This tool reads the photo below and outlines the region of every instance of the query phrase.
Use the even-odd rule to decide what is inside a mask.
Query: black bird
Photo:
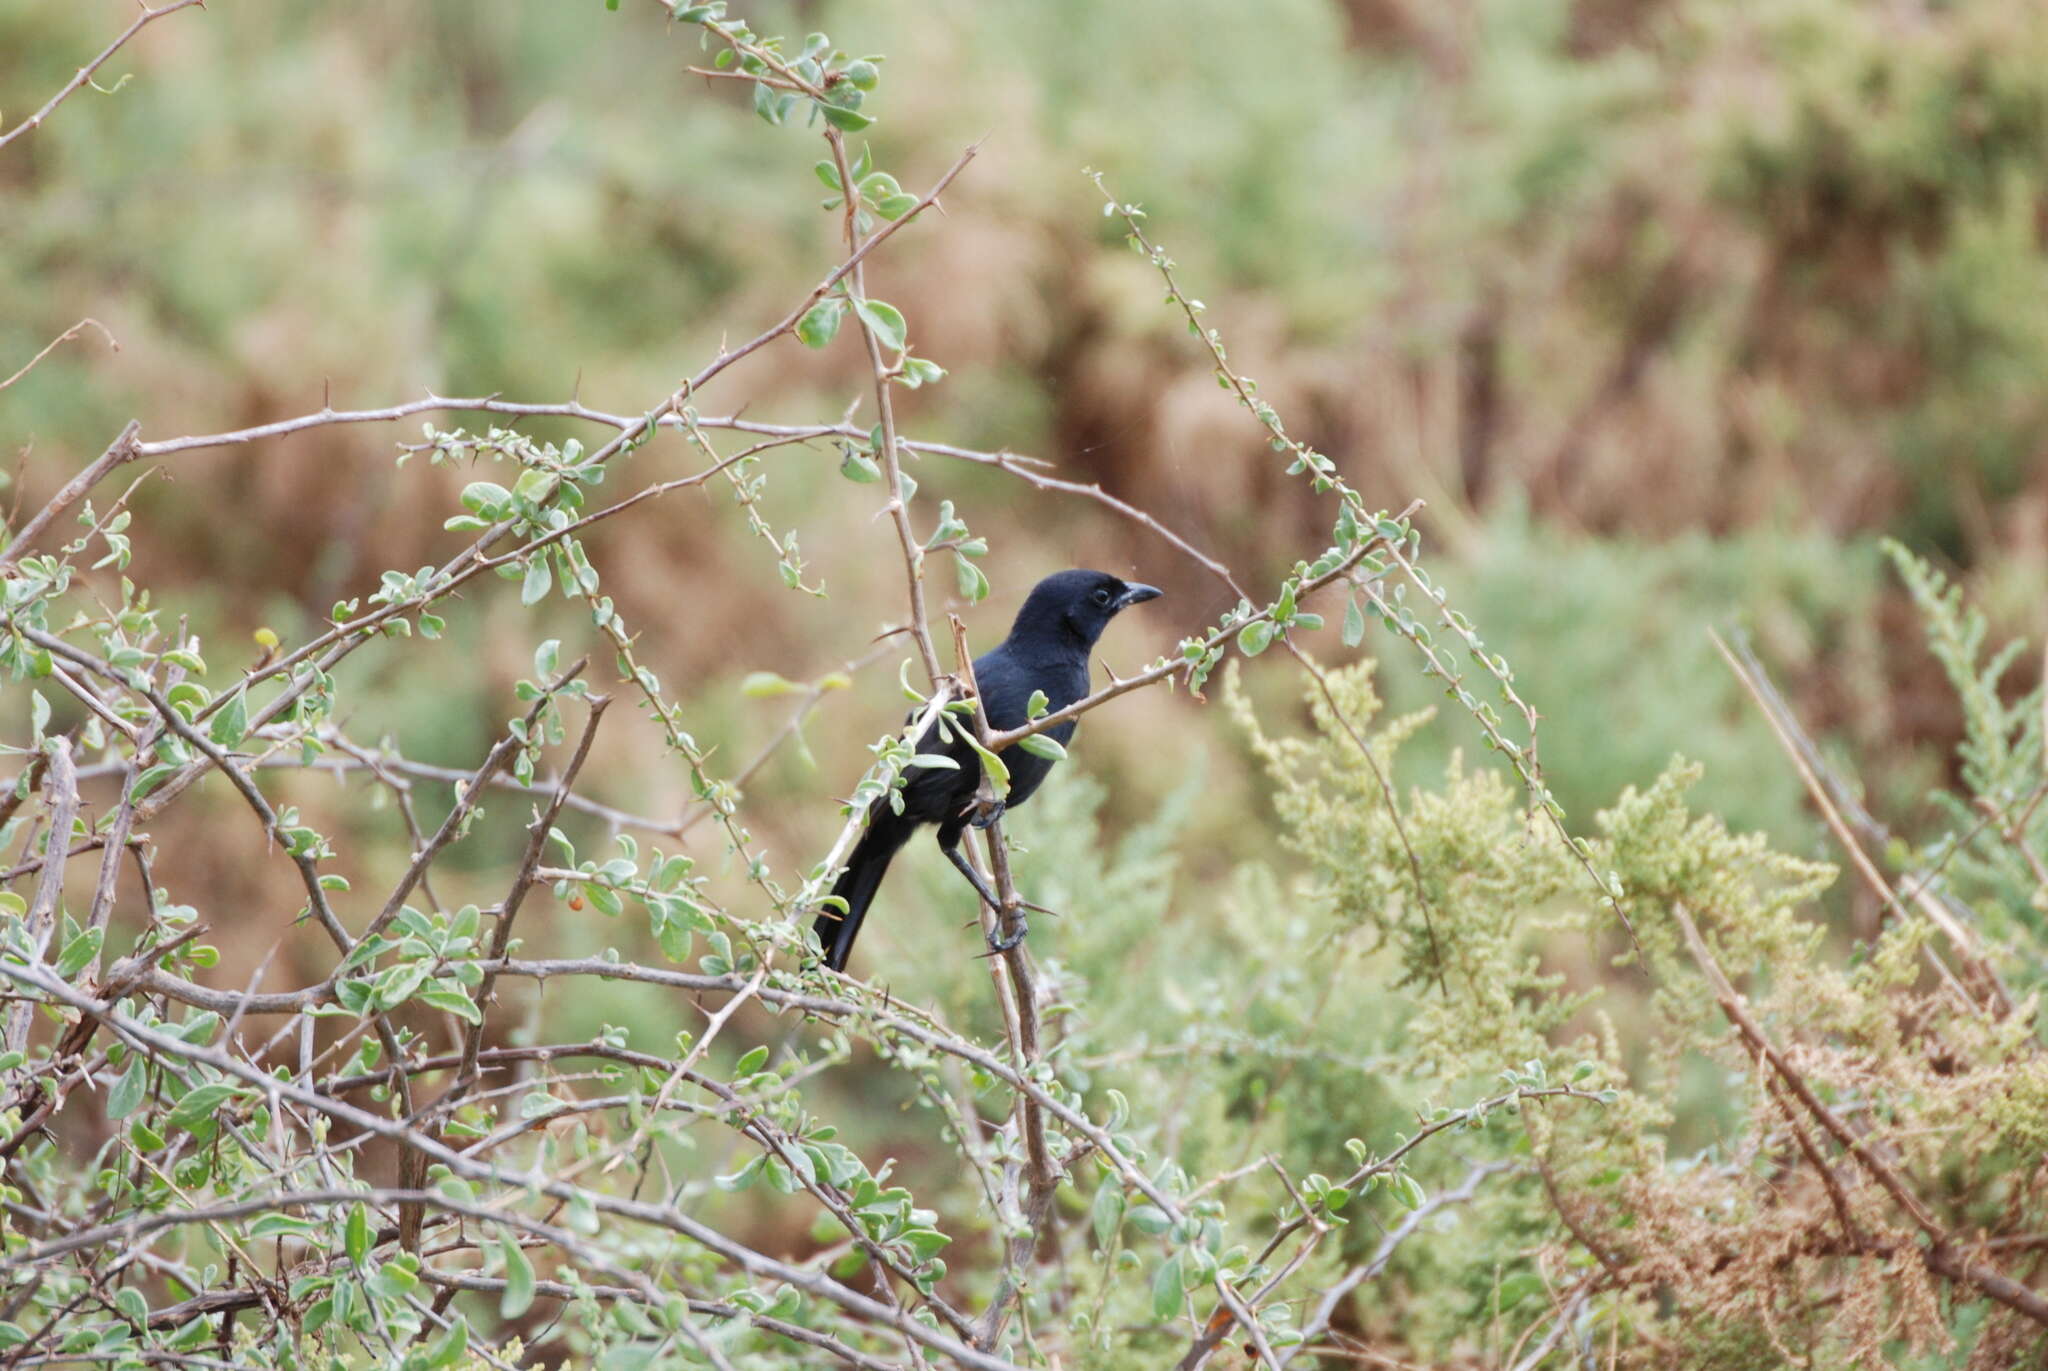
[[[936,720],[916,744],[916,753],[945,755],[958,766],[911,768],[901,789],[902,809],[898,814],[886,795],[877,799],[869,810],[867,827],[831,893],[845,903],[844,913],[828,906],[814,924],[829,967],[843,971],[865,915],[894,855],[921,825],[938,824],[937,843],[993,908],[997,902],[958,849],[967,826],[985,827],[1002,809],[1023,804],[1044,780],[1054,762],[1012,746],[999,754],[1009,772],[1010,787],[996,813],[975,813],[982,768],[974,751],[958,734],[969,722],[957,718],[949,726],[955,736],[943,736]],[[974,660],[974,675],[990,728],[1000,732],[1025,724],[1031,695],[1042,690],[1049,713],[1066,707],[1090,693],[1090,651],[1115,614],[1133,605],[1160,597],[1160,589],[1095,571],[1071,570],[1050,575],[1035,586],[1018,613],[1006,641]],[[1064,746],[1077,726],[1071,719],[1043,731]]]

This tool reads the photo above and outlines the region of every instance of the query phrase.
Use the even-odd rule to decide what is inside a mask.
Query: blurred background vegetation
[[[1043,0],[1027,5],[792,3],[742,7],[764,33],[827,29],[842,45],[887,54],[875,156],[917,190],[977,139],[982,151],[933,221],[869,268],[948,379],[900,401],[917,437],[1037,455],[1153,512],[1255,584],[1272,583],[1328,523],[1304,487],[1284,478],[1100,207],[1084,166],[1139,203],[1265,396],[1376,503],[1423,498],[1434,567],[1540,707],[1546,773],[1578,825],[1681,753],[1706,767],[1691,802],[1797,856],[1832,858],[1793,771],[1706,636],[1709,626],[1744,626],[1800,716],[1899,834],[1926,837],[1963,722],[1876,542],[1890,534],[1956,574],[2002,636],[2039,634],[2048,522],[2048,10],[2030,0],[1946,4],[1707,0]],[[0,158],[0,373],[88,314],[113,332],[62,348],[4,398],[14,489],[29,509],[137,416],[146,439],[235,427],[316,410],[478,392],[640,413],[718,348],[779,317],[833,261],[837,219],[817,211],[813,140],[765,134],[738,91],[682,76],[697,35],[588,4],[373,0],[345,7],[217,2],[152,28],[51,124]],[[900,611],[901,573],[886,526],[843,517],[834,452],[777,455],[765,499],[777,528],[796,527],[828,599],[789,592],[713,485],[597,529],[591,543],[645,657],[733,771],[782,728],[790,703],[741,695],[749,671],[809,681],[858,659]],[[214,644],[308,637],[331,604],[459,546],[440,526],[468,474],[392,462],[417,429],[366,425],[177,458],[136,494],[135,571]],[[1245,740],[1216,706],[1152,692],[1084,724],[1063,796],[1101,806],[1101,841],[1145,870],[1166,941],[1239,917],[1280,830]],[[992,601],[965,616],[984,647],[1038,574],[1076,563],[1144,577],[1170,596],[1112,632],[1103,657],[1132,668],[1228,607],[1206,576],[1087,503],[1035,492],[1000,474],[926,457],[915,474],[991,539]],[[441,643],[357,654],[342,673],[353,728],[430,763],[472,766],[506,718],[538,638],[590,645],[584,616],[476,591]],[[899,707],[891,654],[830,695],[750,788],[750,819],[775,860],[806,867],[829,841],[869,740]],[[860,953],[914,997],[982,995],[952,875],[922,852]],[[0,6],[0,123],[12,125],[128,20],[125,0]],[[247,910],[254,935],[226,948],[225,982],[253,972],[296,896],[253,832],[165,845],[168,888]],[[840,413],[861,392],[866,363],[847,341],[814,359],[791,345],[719,380],[704,409],[798,422]],[[640,718],[599,739],[595,793],[639,813],[680,814],[688,782]],[[406,852],[395,821],[348,806],[331,778],[290,777],[278,788],[395,873]],[[1061,855],[1024,871],[1085,906],[1074,821],[1023,814],[1019,836]],[[1432,781],[1478,738],[1462,717],[1433,721],[1403,747],[1400,781]],[[664,1033],[686,1022],[681,1008],[640,986],[563,1012]],[[519,843],[511,802],[455,856],[489,885]],[[1033,935],[1106,973],[1145,949],[1075,933],[1080,912]],[[646,936],[559,909],[533,940],[570,951]],[[1377,683],[1396,716],[1435,698],[1390,637]],[[1304,717],[1290,673],[1249,670],[1245,685],[1267,710]],[[634,457],[636,477],[682,474],[691,453],[671,434]],[[1844,938],[1875,927],[1876,901],[1843,886],[1831,894]],[[896,1098],[883,1092],[868,1126],[887,1135]],[[2017,693],[2040,678],[2030,653],[2008,678]]]
[[[1898,612],[1869,544],[1882,531],[1965,569],[2001,620],[2026,625],[2047,556],[2048,22],[2032,4],[1404,3],[1394,0],[1024,6],[762,5],[761,26],[855,33],[889,58],[889,106],[872,132],[879,160],[916,186],[978,138],[984,151],[916,252],[876,263],[877,294],[900,301],[952,381],[907,399],[920,434],[1039,455],[1152,509],[1248,575],[1266,576],[1311,516],[1177,330],[1141,261],[1110,252],[1084,165],[1147,206],[1268,395],[1370,495],[1397,505],[1418,494],[1496,641],[1537,676],[1566,796],[1578,809],[1682,750],[1710,761],[1709,794],[1736,821],[1792,832],[1796,793],[1705,649],[1704,623],[1749,619],[1817,726],[1885,756],[1908,801],[1956,724],[1919,656],[1877,653]],[[832,223],[790,193],[813,155],[799,140],[762,138],[732,91],[678,78],[695,38],[563,5],[250,6],[161,26],[70,108],[0,165],[0,355],[22,359],[83,314],[104,320],[123,351],[90,342],[55,356],[9,396],[9,425],[33,492],[77,466],[133,414],[149,436],[234,426],[318,407],[482,391],[640,409],[735,325],[777,313],[831,251]],[[144,493],[147,571],[202,588],[223,627],[290,630],[384,567],[416,567],[441,545],[439,506],[391,469],[392,430],[372,426],[193,458]],[[818,530],[807,543],[833,595],[829,606],[777,593],[728,521],[696,500],[629,529],[636,622],[689,608],[690,633],[651,635],[648,652],[717,698],[747,668],[807,676],[857,653],[890,604],[866,529]],[[1014,510],[996,561],[999,608],[1042,569],[1093,559],[1167,580],[1189,624],[1217,597],[1158,548],[1133,549],[1094,513],[973,472],[933,471],[944,492]],[[0,109],[20,115],[101,43],[123,6],[110,0],[0,13]],[[796,373],[748,376],[713,398],[764,418],[836,410],[856,393],[854,349]],[[453,757],[483,738],[480,703],[390,683]],[[809,473],[773,486],[776,519],[802,524]],[[449,654],[496,641],[486,613]],[[734,704],[736,739],[763,722]]]

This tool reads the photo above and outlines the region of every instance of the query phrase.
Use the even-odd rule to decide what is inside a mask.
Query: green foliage
[[[1803,851],[1817,836],[1796,774],[1787,768],[1771,733],[1713,648],[1709,632],[1739,625],[1755,635],[1765,658],[1800,681],[1819,680],[1855,729],[1874,729],[1886,673],[1874,623],[1880,567],[1874,549],[1813,534],[1760,530],[1717,540],[1694,534],[1661,542],[1571,540],[1521,518],[1503,517],[1488,525],[1468,556],[1439,568],[1452,594],[1516,666],[1523,690],[1542,705],[1541,750],[1550,781],[1568,814],[1584,815],[1679,752],[1703,763],[1698,802],[1739,829],[1762,830],[1790,849]],[[1393,709],[1418,710],[1443,698],[1429,683],[1397,671],[1384,683]],[[1461,740],[1444,729],[1419,736],[1410,754],[1434,769]],[[1915,804],[1917,791],[1883,794],[1888,803]]]
[[[1928,646],[1962,706],[1963,732],[1956,753],[1960,792],[1938,792],[1932,797],[1946,821],[1946,830],[1922,848],[1905,879],[1936,894],[1936,898],[1968,906],[1990,939],[2006,943],[2020,956],[2019,981],[2028,990],[2048,982],[2040,955],[2048,948],[2048,874],[2040,855],[2048,850],[2048,815],[2041,804],[2048,795],[2043,759],[2048,684],[2017,693],[2008,681],[2014,665],[2028,652],[2028,643],[2018,638],[1987,654],[1988,619],[1934,566],[1893,541],[1883,548],[1907,587],[1924,621]]]
[[[1965,718],[1950,833],[1912,854],[1878,928],[1845,942],[1810,840],[1690,630],[1738,601],[1776,653],[1820,657],[1865,614],[1869,560],[1808,537],[1562,554],[1510,520],[1454,575],[1239,367],[1134,201],[1103,204],[1257,443],[1256,471],[1310,513],[1239,582],[1201,551],[1225,609],[1122,685],[1219,686],[1273,822],[1242,806],[1220,844],[1203,763],[1153,810],[1068,765],[986,854],[1011,918],[1027,892],[1062,915],[981,978],[956,953],[959,882],[927,855],[931,911],[892,910],[907,957],[877,985],[822,971],[808,926],[871,805],[894,800],[932,723],[974,745],[1000,797],[1003,745],[1064,759],[1046,735],[983,737],[933,638],[945,554],[965,614],[1024,543],[1021,522],[944,464],[1158,519],[1016,458],[908,435],[943,368],[910,351],[947,322],[914,273],[868,289],[932,204],[896,177],[918,88],[826,36],[771,37],[721,3],[668,7],[770,153],[713,119],[582,128],[620,205],[504,181],[532,237],[494,239],[487,204],[398,215],[307,312],[338,336],[401,259],[440,261],[426,318],[443,357],[488,376],[484,431],[428,425],[397,463],[444,549],[277,592],[313,603],[239,664],[197,592],[150,564],[148,533],[180,508],[75,488],[10,518],[0,630],[12,778],[0,827],[0,1051],[1,1347],[125,1367],[168,1358],[469,1368],[537,1357],[610,1367],[926,1364],[1148,1366],[1294,1356],[1533,1367],[1604,1354],[1614,1366],[2031,1365],[2045,1352],[2034,1277],[2048,1066],[2034,1021],[2048,893],[2040,692],[2016,697],[1984,616],[1925,561],[1889,546]],[[1934,308],[1911,351],[1946,362],[1903,430],[1991,397],[2014,427],[2031,413],[2002,364],[2035,343],[2026,212],[2038,166],[2038,22],[1996,4],[1892,46],[1875,18],[1823,1],[1758,19],[1705,0],[1671,10],[1661,47],[1636,37],[1573,57],[1575,7],[1481,5],[1471,66],[1445,100],[1478,147],[1422,217],[1419,254],[1572,262],[1682,122],[1710,145],[1675,195],[1746,217],[1799,290],[1817,250],[1759,207],[1842,214]],[[988,110],[1062,129],[1118,172],[1161,179],[1177,224],[1214,204],[1213,253],[1337,336],[1387,292],[1361,216],[1322,183],[1428,54],[1375,53],[1354,85],[1327,6],[1273,5],[1166,12],[1058,3],[981,20],[1021,42],[918,57]],[[670,671],[653,641],[667,635],[728,657],[711,594],[633,594],[645,571],[612,532],[644,503],[703,486],[731,527],[700,556],[730,586],[760,586],[724,631],[766,648],[751,608],[858,584],[867,529],[893,540],[913,594],[897,680],[914,713],[878,739],[822,861],[756,776],[861,666]],[[206,81],[152,80],[35,136],[88,189],[106,147],[201,171],[257,139],[404,144],[411,125],[350,75],[252,59],[301,21],[265,16],[194,49],[256,87],[216,144]],[[255,210],[231,262],[143,192],[110,198],[87,267],[153,282],[135,326],[265,369],[243,323],[329,218]],[[625,414],[495,394],[583,342],[555,308],[624,356],[686,317],[707,361],[680,381],[665,360],[606,372],[652,401]],[[703,394],[754,356],[784,367],[866,362],[873,419],[785,423]],[[1507,348],[1518,364],[1578,341],[1608,300],[1600,262],[1492,286],[1566,304]],[[1755,40],[1792,112],[1692,105],[1672,76]],[[1392,675],[1456,706],[1384,715],[1372,660],[1333,665],[1316,596],[1343,585],[1345,649],[1386,628]],[[551,13],[479,34],[499,76],[544,70],[592,17]],[[38,183],[16,214],[20,273],[66,267],[66,202]],[[725,338],[742,264],[806,260],[751,342]],[[450,86],[430,44],[398,65],[425,118],[468,119],[503,96]],[[486,718],[486,751],[447,769],[407,756],[423,719]],[[792,710],[757,761],[730,756],[718,712],[736,698]],[[820,145],[827,199],[787,241],[759,230]],[[1300,664],[1302,712],[1255,699],[1234,657]],[[275,429],[108,448],[115,467],[278,437]],[[989,61],[1049,69],[1037,111],[976,80]],[[697,209],[633,221],[649,186],[716,186]],[[1118,153],[1165,119],[1196,129],[1140,170]],[[78,424],[77,387],[57,385],[8,418]],[[588,320],[536,285],[561,276],[615,301]],[[612,81],[678,85],[639,37]],[[265,532],[250,511],[213,503],[208,536]],[[422,29],[454,47],[469,11],[429,5]],[[1623,298],[1655,233],[1624,228]],[[335,98],[305,122],[274,118],[317,85]],[[519,680],[494,693],[477,663],[509,654]],[[830,452],[846,483],[786,476]],[[367,421],[326,405],[293,433]],[[666,778],[632,813],[620,793],[649,772]],[[672,435],[689,471],[646,471]],[[1960,137],[1981,156],[1927,179]]]

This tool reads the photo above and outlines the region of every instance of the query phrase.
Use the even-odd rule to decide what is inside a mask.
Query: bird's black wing
[[[897,796],[901,801],[900,813],[888,794],[871,803],[866,829],[831,892],[846,903],[844,912],[828,906],[813,924],[831,969],[843,970],[865,915],[894,857],[920,825],[948,822],[971,803],[982,776],[977,754],[958,734],[964,723],[952,723],[943,735],[936,719],[914,746],[917,755],[946,757],[955,766],[918,766],[907,771]],[[916,712],[906,718],[906,725],[916,720]]]
[[[1046,694],[1048,711],[1061,709],[1086,695],[1089,678],[1086,651],[1060,653],[1030,651],[1007,642],[975,661],[976,681],[991,728],[1001,732],[1026,724],[1029,701],[1035,691]],[[1048,775],[1054,762],[1012,745],[1000,755],[1011,776],[1005,805],[1013,809],[1027,801]],[[1064,746],[1073,736],[1076,725],[1071,719],[1045,730],[1045,734]]]

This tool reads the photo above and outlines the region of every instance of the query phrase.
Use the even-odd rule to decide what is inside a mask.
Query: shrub
[[[1106,215],[1161,283],[1201,358],[1319,517],[1278,584],[1253,589],[1154,515],[1017,458],[909,437],[897,399],[946,379],[901,310],[867,292],[869,258],[900,249],[972,153],[920,194],[861,145],[883,67],[820,36],[772,40],[715,3],[670,9],[770,126],[807,131],[845,253],[812,289],[641,410],[439,397],[185,437],[145,438],[137,421],[13,529],[0,558],[15,781],[0,801],[4,1234],[0,1347],[12,1364],[781,1366],[1116,1366],[1427,1357],[1482,1364],[2012,1364],[2040,1356],[2044,1067],[2032,1019],[2041,948],[2041,696],[2008,701],[2009,652],[1980,662],[1984,625],[1929,566],[1894,552],[1970,721],[1953,834],[1886,873],[1861,848],[1871,835],[1739,646],[1727,652],[1889,920],[1867,946],[1830,940],[1820,901],[1835,873],[1691,807],[1698,768],[1680,760],[1576,829],[1537,761],[1537,705],[1422,560],[1412,512],[1376,511],[1238,370],[1136,207],[1102,188]],[[976,467],[1109,510],[1229,590],[1221,617],[1076,711],[1149,687],[1217,688],[1264,775],[1281,836],[1258,861],[1180,879],[1201,771],[1143,823],[1109,824],[1099,783],[1069,773],[1021,818],[1016,865],[1000,822],[977,857],[1002,899],[983,931],[1024,916],[1020,887],[1063,908],[1060,930],[968,977],[949,953],[874,983],[821,970],[809,924],[872,803],[899,785],[932,719],[994,751],[1046,728],[990,733],[959,673],[967,632],[936,620],[943,584],[966,606],[989,597],[999,516],[921,489],[907,457]],[[845,478],[811,514],[872,529],[902,573],[893,655],[913,722],[878,739],[822,862],[771,851],[753,763],[733,765],[701,726],[718,705],[664,685],[595,531],[686,489],[725,493],[755,561],[719,571],[818,594],[804,539],[775,517],[784,459],[808,446]],[[456,550],[354,587],[303,635],[259,629],[248,666],[190,629],[180,596],[131,579],[139,523],[128,468],[293,433],[451,412],[488,416],[480,430],[428,423],[398,461],[423,492],[467,468],[443,524]],[[574,637],[516,636],[527,671],[481,758],[444,768],[381,736],[375,672],[510,600],[571,608]],[[705,388],[753,359],[837,346],[857,354],[873,422],[773,423],[704,406]],[[1378,624],[1380,647],[1452,702],[1456,733],[1494,757],[1409,785],[1399,756],[1433,717],[1382,717],[1371,661],[1323,666],[1310,643],[1359,649]],[[682,815],[639,814],[595,797],[605,744],[623,729],[688,780]],[[851,671],[753,674],[743,693],[789,704],[784,742]],[[1297,666],[1309,719],[1297,733],[1247,698],[1243,662]],[[694,471],[650,481],[636,455],[659,440],[691,454]],[[656,1041],[627,1009],[653,993],[687,1026]],[[251,943],[272,935],[284,989],[264,989],[271,958],[208,938],[215,922]],[[183,846],[189,890],[160,879],[158,834]],[[244,876],[242,863],[289,869],[289,899]]]

